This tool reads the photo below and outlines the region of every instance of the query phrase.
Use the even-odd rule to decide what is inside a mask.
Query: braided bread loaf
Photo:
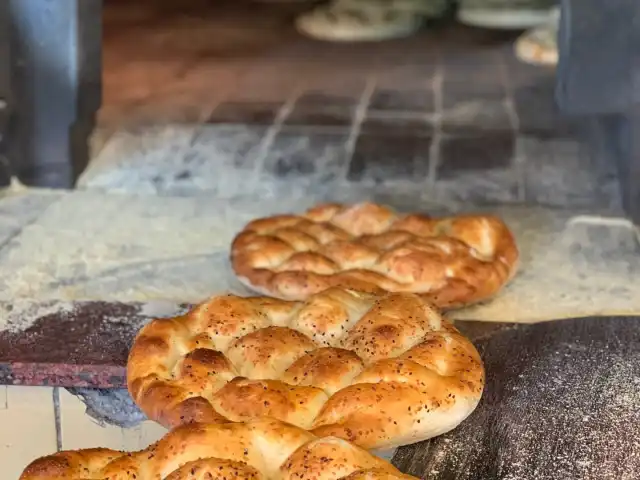
[[[304,303],[257,297],[217,296],[181,317],[155,320],[142,328],[133,344],[128,361],[128,386],[133,399],[150,418],[169,428],[188,422],[214,422],[241,421],[263,416],[273,417],[311,431],[320,436],[335,436],[351,441],[365,448],[390,448],[427,439],[453,429],[472,412],[480,399],[484,384],[484,367],[474,346],[429,304],[415,294],[397,293],[381,297],[336,287],[312,296]]]
[[[273,419],[261,419],[247,423],[215,424],[192,424],[178,428],[147,449],[136,453],[125,453],[104,449],[62,452],[33,461],[21,475],[20,480],[225,480],[237,479],[258,480],[262,479],[287,480],[331,480],[343,478],[351,480],[411,480],[416,478],[404,475],[389,463],[343,440],[331,437],[318,438],[308,432]]]
[[[512,234],[501,220],[487,216],[462,216],[436,219],[421,215],[399,215],[380,205],[364,203],[352,206],[333,204],[319,206],[299,216],[291,215],[277,216],[251,221],[233,241],[231,256],[232,265],[240,281],[255,291],[282,299],[300,300],[332,286],[341,286],[362,291],[412,292],[420,294],[439,307],[455,307],[483,300],[494,294],[514,275],[518,253]]]

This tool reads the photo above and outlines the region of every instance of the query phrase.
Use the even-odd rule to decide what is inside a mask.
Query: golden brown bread
[[[154,320],[140,331],[131,349],[127,369],[129,391],[136,402],[150,418],[169,428],[185,423],[241,421],[263,416],[274,417],[323,436],[331,435],[349,440],[365,448],[390,448],[427,439],[453,429],[474,410],[481,396],[484,384],[484,367],[474,346],[421,297],[408,293],[387,294],[381,297],[336,287],[312,296],[305,302],[293,302],[264,297],[216,296],[181,317]]]
[[[237,479],[258,480],[264,479],[283,480],[331,480],[343,478],[351,480],[411,480],[416,478],[403,474],[389,463],[343,440],[331,437],[318,438],[306,431],[273,419],[264,418],[247,423],[207,424],[192,424],[179,427],[148,448],[137,453],[126,453],[105,449],[95,449],[62,452],[33,461],[21,475],[20,480],[225,480]]]
[[[333,285],[373,292],[385,291],[418,293],[439,307],[456,307],[476,302],[494,295],[514,274],[519,254],[512,234],[500,219],[489,216],[461,216],[434,218],[422,215],[400,215],[385,207],[368,202],[351,206],[336,204],[321,205],[301,215],[282,215],[251,221],[233,241],[231,255],[232,265],[240,281],[259,293],[289,300],[302,300]]]

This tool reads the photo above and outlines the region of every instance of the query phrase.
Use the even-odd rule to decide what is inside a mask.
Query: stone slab
[[[0,249],[14,236],[20,232],[22,228],[31,223],[51,205],[61,199],[65,193],[53,191],[24,189],[18,186],[0,190]]]
[[[49,301],[64,302],[91,301],[124,302],[170,301],[176,303],[194,303],[220,292],[249,293],[233,276],[228,259],[228,249],[233,236],[251,219],[269,214],[299,211],[321,201],[378,201],[402,210],[438,214],[461,211],[479,211],[501,215],[513,231],[521,251],[519,274],[494,300],[449,313],[455,319],[507,322],[531,322],[590,315],[619,315],[640,313],[640,260],[636,228],[622,219],[587,216],[583,212],[512,206],[464,208],[461,204],[438,205],[428,197],[428,193],[411,190],[397,195],[397,186],[393,189],[373,188],[369,189],[337,188],[314,192],[297,189],[269,192],[258,198],[249,196],[224,199],[208,197],[166,197],[115,195],[80,191],[65,195],[48,207],[45,212],[8,241],[0,253],[0,329],[7,328],[13,331],[27,328],[46,312],[38,309]]]

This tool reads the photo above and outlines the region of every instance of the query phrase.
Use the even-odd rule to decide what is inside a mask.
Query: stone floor
[[[553,100],[553,71],[521,64],[512,54],[512,41],[518,34],[467,28],[448,20],[429,26],[413,38],[374,44],[332,44],[312,41],[298,35],[291,26],[294,13],[307,7],[303,5],[267,5],[260,2],[182,2],[179,8],[171,2],[127,2],[107,1],[105,28],[105,96],[94,144],[95,160],[80,182],[80,188],[165,195],[213,195],[227,197],[248,193],[277,196],[283,189],[324,189],[336,186],[394,186],[398,191],[416,187],[438,202],[520,203],[620,213],[620,205],[615,173],[605,166],[595,164],[577,138],[588,133],[587,124],[558,115]]]

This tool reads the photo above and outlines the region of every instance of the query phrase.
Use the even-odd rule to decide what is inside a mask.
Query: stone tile
[[[506,97],[506,91],[501,82],[486,82],[484,81],[476,82],[468,80],[463,81],[455,80],[445,80],[442,87],[442,100],[444,109],[453,108],[460,104],[465,104],[469,102],[502,102]]]
[[[262,182],[258,191],[251,195],[261,204],[252,206],[248,197],[236,199],[242,206],[237,208],[248,209],[254,212],[253,216],[271,211],[282,213],[294,211],[300,212],[319,203],[355,203],[365,201],[370,201],[386,205],[398,210],[408,212],[419,210],[433,214],[444,214],[448,212],[446,206],[436,202],[435,192],[425,184],[424,179],[418,179],[422,181],[402,180],[388,183],[356,182],[343,181],[326,184],[311,183],[304,185],[299,182]]]
[[[23,191],[8,191],[4,194],[0,194],[0,249],[14,236],[19,233],[22,229],[34,221],[50,207],[62,198],[67,192],[39,190],[34,189]]]
[[[324,52],[328,55],[324,59],[312,58],[316,52],[312,49],[308,49],[306,53],[308,57],[302,64],[297,61],[293,64],[297,67],[297,71],[293,73],[301,81],[303,94],[308,93],[319,93],[331,96],[359,99],[364,91],[371,76],[371,68],[362,64],[370,64],[370,61],[365,61],[351,56],[347,59],[341,59],[339,54],[342,49],[348,47],[343,44],[337,50],[336,45],[324,45],[329,48]],[[315,41],[314,46],[319,44]]]
[[[530,136],[519,136],[518,141],[519,154],[524,161],[525,185],[525,197],[528,202],[559,207],[588,207],[608,209],[617,209],[620,203],[620,197],[616,178],[612,173],[594,165],[587,148],[575,140]]]
[[[502,56],[505,63],[508,80],[515,89],[525,86],[535,85],[542,83],[551,86],[555,81],[555,73],[554,69],[546,68],[542,68],[539,66],[530,64],[523,62],[517,58],[512,49],[508,53],[504,52]]]
[[[322,133],[318,132],[304,133],[283,130],[277,134],[264,160],[264,173],[283,179],[305,182],[312,179],[316,182],[329,182],[343,176],[348,164],[348,153],[347,149],[348,133]]]
[[[432,136],[434,127],[432,123],[422,116],[395,116],[386,112],[385,113],[369,111],[360,125],[360,133],[370,135],[393,136],[400,136],[404,137],[409,136]]]
[[[416,62],[394,62],[390,61],[378,66],[378,72],[376,76],[376,83],[379,88],[398,91],[407,90],[418,90],[430,88],[434,76],[437,70],[437,60],[433,58],[433,63],[427,64],[426,63],[420,64]]]
[[[333,187],[324,192],[318,198],[317,202],[333,202],[350,204],[364,201],[368,201],[388,206],[400,212],[421,212],[433,215],[444,215],[449,213],[450,205],[445,205],[437,202],[434,190],[422,178],[420,182],[410,180],[379,184],[360,182],[351,182]]]
[[[403,90],[381,89],[376,89],[371,97],[368,110],[411,112],[432,112],[434,108],[434,103],[433,92],[430,88],[426,88],[419,90]]]
[[[284,126],[315,126],[338,127],[347,127],[351,125],[353,121],[355,113],[355,108],[329,107],[325,108],[317,107],[295,107],[291,113],[284,119]]]
[[[41,302],[60,299],[65,301],[95,299],[122,301],[178,300],[197,303],[215,292],[239,288],[230,272],[228,262],[228,247],[235,233],[254,216],[269,213],[269,202],[262,203],[259,198],[251,197],[250,207],[209,193],[192,197],[117,195],[90,191],[77,191],[54,204],[35,222],[25,228],[0,251],[0,272],[10,272],[0,275],[0,302],[11,302],[15,310],[32,311],[35,297]],[[0,326],[7,317],[0,313]],[[252,193],[253,189],[245,188],[244,193]],[[23,322],[34,317],[24,315]]]
[[[506,108],[505,104],[501,101],[488,101],[478,98],[464,103],[459,103],[447,109],[442,113],[441,124],[441,129],[445,134],[460,135],[485,135],[487,131],[504,131],[513,130],[512,121]]]
[[[494,132],[487,132],[483,135],[467,136],[446,136],[441,140],[440,149],[440,160],[437,170],[437,179],[451,179],[462,173],[481,174],[488,170],[499,170],[511,168],[515,153],[515,137],[511,131],[496,131]]]
[[[112,136],[96,160],[82,176],[78,186],[87,189],[97,189],[113,192],[130,192],[135,193],[188,195],[203,191],[213,192],[221,196],[235,195],[239,190],[247,189],[251,182],[256,180],[257,163],[265,131],[264,127],[226,127],[210,125],[197,128],[177,128],[172,126],[137,132],[118,132]]]
[[[436,192],[438,198],[444,202],[462,202],[466,204],[513,203],[521,200],[522,196],[521,174],[514,163],[515,141],[512,131],[479,131],[473,132],[469,132],[456,136],[445,135],[440,142],[440,158],[436,173]]]
[[[295,79],[283,80],[282,75],[257,71],[253,71],[246,74],[238,80],[233,89],[228,95],[228,100],[233,101],[272,102],[286,102],[291,96],[292,92],[296,91],[298,87],[298,81]]]
[[[432,140],[431,136],[385,136],[364,134],[359,136],[356,142],[354,153],[349,168],[348,179],[352,181],[371,181],[378,182],[404,180],[410,180],[418,182],[426,181],[428,175]]]
[[[461,92],[470,91],[478,87],[487,92],[497,93],[503,88],[503,74],[499,64],[494,55],[483,55],[476,51],[472,51],[467,55],[460,55],[459,53],[447,55],[443,55],[443,78],[445,86],[450,86],[449,90]]]
[[[223,102],[216,106],[212,113],[205,122],[211,124],[228,124],[259,125],[268,126],[272,125],[283,105],[283,102]]]
[[[454,177],[437,180],[434,187],[435,193],[434,197],[440,202],[445,204],[478,205],[512,204],[521,202],[522,196],[522,189],[519,170],[504,168],[493,170],[488,170],[480,172],[472,171],[459,171]]]
[[[258,127],[221,128],[209,127],[199,129],[190,145],[191,150],[206,156],[210,155],[209,158],[202,158],[203,162],[210,161],[214,163],[219,163],[216,167],[231,167],[235,170],[252,170],[255,165],[255,158],[256,150],[264,137],[265,129]]]
[[[550,138],[573,138],[580,132],[581,124],[580,120],[566,118],[561,115],[554,100],[554,85],[551,79],[544,78],[534,85],[529,85],[516,88],[514,95],[514,102],[519,121],[519,129],[524,135],[544,136]]]
[[[202,123],[210,114],[217,99],[209,94],[205,100],[203,94],[196,91],[187,93],[166,91],[162,90],[144,99],[136,102],[128,101],[107,100],[98,113],[98,126],[110,130],[142,128],[156,125],[177,124],[193,125]]]
[[[108,190],[118,190],[123,191],[137,189],[141,193],[153,193],[158,192],[151,179],[162,170],[175,170],[179,169],[184,155],[191,143],[196,132],[196,128],[184,126],[159,126],[155,127],[128,129],[120,129],[112,134],[87,169],[80,178],[78,184],[79,188],[98,188]]]
[[[574,256],[581,257],[582,261],[614,261],[618,261],[640,253],[640,233],[631,221],[592,215],[574,217],[567,227],[565,234],[568,247]]]
[[[325,109],[339,109],[343,108],[347,109],[355,107],[359,101],[359,95],[341,95],[329,93],[321,91],[307,91],[300,95],[295,104],[295,108],[299,108],[305,110],[312,110],[316,108]]]

